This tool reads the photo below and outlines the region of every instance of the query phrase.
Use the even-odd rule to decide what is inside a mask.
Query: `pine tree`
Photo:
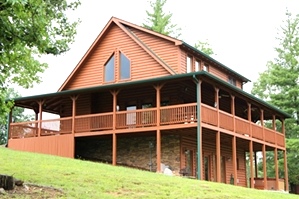
[[[299,101],[299,15],[293,16],[288,11],[286,14],[287,18],[284,24],[281,28],[281,32],[278,38],[279,42],[279,46],[275,49],[277,56],[275,59],[267,63],[267,70],[260,74],[259,79],[253,85],[252,94],[256,95],[292,115],[292,119],[287,119],[285,123],[286,131],[289,178],[290,184],[299,184],[299,175],[298,158],[297,160],[299,145]],[[274,170],[274,166],[272,165],[273,155],[268,154],[267,159],[272,159],[269,165],[267,160],[268,173],[272,174]],[[279,170],[283,172],[283,164],[279,164],[280,166]]]
[[[172,24],[171,21],[172,14],[171,13],[165,14],[163,11],[163,7],[165,4],[167,0],[157,0],[154,2],[150,1],[151,8],[153,9],[151,12],[146,10],[147,16],[148,14],[147,23],[143,23],[143,27],[158,32],[162,34],[171,36],[177,38],[181,35],[180,30],[181,32],[181,28],[177,28],[177,24]]]

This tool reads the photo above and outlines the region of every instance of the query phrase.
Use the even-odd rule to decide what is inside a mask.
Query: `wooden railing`
[[[87,115],[75,116],[75,132],[86,132],[95,131],[112,130],[113,128],[113,113],[102,113],[98,114],[91,114]]]
[[[160,108],[161,112],[160,110],[161,119],[160,124],[163,125],[180,124],[184,123],[185,124],[189,123],[193,123],[197,121],[197,116],[196,103],[194,103],[190,104],[177,105],[169,106],[165,106]]]
[[[116,113],[116,129],[133,128],[148,127],[152,126],[156,126],[157,122],[157,112],[156,108],[146,108],[148,109],[143,109],[124,111],[120,111]]]
[[[218,121],[217,116],[217,109],[213,107],[207,106],[209,105],[202,104],[201,106],[201,110],[202,122],[207,123],[212,125],[217,126]]]
[[[163,126],[167,125],[186,124],[191,124],[197,122],[197,103],[191,103],[187,104],[175,105],[160,107],[160,121],[157,121],[157,108],[150,108],[116,112],[116,116],[115,129],[143,128],[157,126],[158,122]],[[285,138],[283,134],[270,129],[266,128],[254,123],[251,123],[247,120],[236,116],[234,117],[229,113],[217,109],[202,103],[201,108],[201,122],[234,132],[247,137],[251,137],[284,147],[285,145]],[[29,122],[13,123],[10,124],[10,138],[34,137],[38,135],[40,125],[42,126],[40,136],[72,133],[72,117],[68,117],[66,118],[62,118],[50,120],[34,121]],[[79,133],[97,131],[113,130],[113,112],[105,113],[94,114],[75,116],[74,132]]]

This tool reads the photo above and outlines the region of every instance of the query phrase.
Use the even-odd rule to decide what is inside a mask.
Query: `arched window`
[[[115,73],[115,69],[114,65],[115,61],[114,54],[113,54],[106,63],[105,65],[105,69],[104,72],[105,70],[104,78],[105,82],[110,82],[114,81]]]
[[[119,55],[121,56],[119,57],[120,63],[120,77],[121,81],[123,79],[129,79],[130,77],[131,70],[130,67],[130,61],[124,54],[120,52]]]

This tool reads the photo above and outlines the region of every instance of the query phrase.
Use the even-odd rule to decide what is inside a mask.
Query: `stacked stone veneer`
[[[157,166],[156,161],[156,136],[141,136],[132,134],[131,136],[117,136],[117,164],[147,170],[156,171]],[[104,137],[98,137],[94,139],[84,139],[76,141],[76,154],[78,158],[93,160],[102,162],[111,163],[112,161],[112,137]],[[161,140],[161,162],[170,168],[176,174],[178,174],[180,169],[180,136],[176,135],[162,135]]]

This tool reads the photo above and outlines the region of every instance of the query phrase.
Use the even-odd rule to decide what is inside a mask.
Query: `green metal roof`
[[[141,80],[127,82],[111,84],[97,86],[63,91],[52,93],[30,96],[14,98],[15,103],[23,101],[45,99],[54,97],[58,97],[78,94],[83,93],[95,92],[101,90],[108,90],[122,88],[122,87],[137,86],[141,84],[149,84],[166,82],[172,80],[186,79],[189,78],[198,77],[199,80],[201,76],[206,77],[223,86],[234,92],[246,97],[251,100],[276,112],[282,116],[286,118],[293,117],[287,113],[268,103],[258,98],[253,95],[248,93],[237,87],[228,83],[221,79],[207,72],[203,71],[198,72],[194,72],[181,74],[171,75],[153,78]],[[6,99],[9,100],[11,99]]]
[[[211,61],[215,63],[231,73],[243,80],[245,82],[250,82],[250,80],[233,70],[216,60],[211,57],[208,55],[202,52],[196,48],[184,42],[183,41],[183,45],[193,50],[206,58]]]

